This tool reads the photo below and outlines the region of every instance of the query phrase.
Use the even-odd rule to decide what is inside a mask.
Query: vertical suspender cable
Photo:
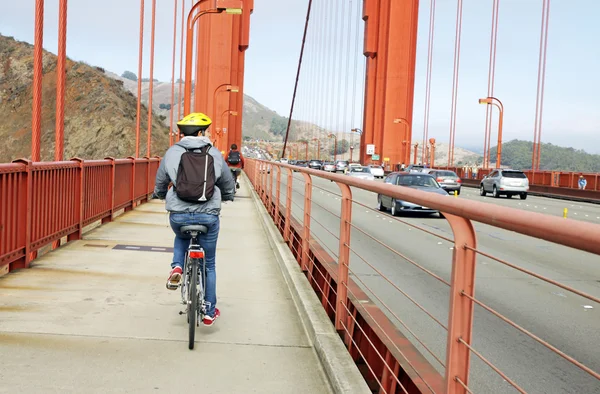
[[[65,92],[66,71],[65,67],[66,57],[66,43],[67,21],[67,0],[59,0],[59,27],[58,44],[57,61],[56,106],[55,141],[55,150],[54,161],[62,161],[64,154],[64,114]]]
[[[338,76],[337,87],[337,106],[336,111],[337,113],[335,127],[331,131],[337,138],[339,131],[340,124],[342,124],[342,118],[341,120],[342,110],[341,105],[342,101],[343,69],[344,54],[348,52],[344,50],[344,34],[345,22],[346,2],[349,0],[341,0],[342,4],[341,8],[339,36],[338,38],[339,54],[338,63],[336,67]],[[334,152],[334,161],[338,152]],[[335,142],[334,144],[334,151],[335,149]]]
[[[302,60],[304,52],[305,45],[307,32],[309,24],[311,8],[312,6],[312,0],[309,0],[302,42],[300,55],[298,65],[293,96],[288,121],[282,154],[281,158],[284,157],[287,145],[293,113],[296,96],[302,64]]]
[[[493,4],[490,43],[490,54],[488,76],[488,97],[492,97],[494,93],[495,70],[497,41],[499,0],[494,0]],[[483,168],[489,168],[490,149],[493,111],[491,105],[486,105],[486,124],[484,140],[484,149]]]
[[[173,45],[172,68],[172,72],[171,85],[172,83],[171,92],[171,100],[169,114],[170,112],[169,131],[169,146],[173,146],[173,124],[174,106],[175,84],[175,72],[176,50],[177,24],[177,0],[174,0],[174,11],[173,34]]]
[[[458,0],[457,5],[456,33],[455,38],[454,67],[452,98],[451,120],[450,129],[450,137],[448,155],[448,167],[453,166],[454,143],[456,124],[456,113],[459,69],[460,51],[460,45],[462,25],[462,0]],[[431,163],[431,167],[435,167],[435,163]]]
[[[423,137],[421,151],[421,162],[425,164],[425,152],[428,139],[428,132],[430,108],[430,100],[432,72],[433,47],[434,41],[434,28],[435,14],[436,0],[430,0],[430,13],[429,30],[428,53],[427,65],[426,88],[424,119]]]
[[[549,20],[550,0],[544,0],[542,11],[542,18],[540,38],[540,49],[539,56],[538,73],[535,122],[534,127],[534,139],[532,157],[532,170],[536,171],[540,169],[541,148],[542,116],[545,80],[546,59],[547,49],[547,41]]]
[[[182,101],[183,69],[183,64],[184,42],[185,20],[185,0],[182,0],[182,6],[181,27],[180,50],[180,59],[179,80],[179,84],[177,100],[178,113],[177,120],[181,120]],[[176,134],[176,141],[179,141],[180,137],[179,132],[176,126],[177,131]]]
[[[141,106],[142,84],[142,73],[143,51],[144,18],[144,0],[140,0],[140,23],[139,46],[138,73],[137,106],[136,133],[135,153],[135,157],[138,158],[139,156],[140,139],[141,117]]]
[[[349,0],[349,5],[347,27],[347,31],[346,56],[345,85],[344,92],[344,102],[343,123],[342,130],[344,136],[348,131],[347,122],[349,106],[348,100],[350,73],[351,46],[352,20],[353,9],[352,4],[353,0]]]
[[[34,56],[33,93],[32,116],[32,133],[31,160],[35,162],[40,161],[41,127],[42,113],[42,89],[43,67],[43,33],[44,11],[44,0],[36,0],[35,19],[34,46]]]
[[[355,28],[355,45],[353,57],[354,57],[353,85],[352,100],[352,109],[351,113],[352,125],[353,125],[352,129],[355,129],[357,120],[356,117],[356,106],[357,102],[356,97],[357,92],[358,76],[358,61],[360,57],[359,46],[359,29],[361,16],[360,15],[360,1],[357,1],[357,4],[355,20],[356,21]],[[355,145],[354,144],[354,134],[356,133],[351,131],[351,146]],[[362,130],[363,126],[361,121],[360,126]]]
[[[152,115],[153,83],[154,54],[155,32],[155,24],[156,4],[156,0],[152,0],[152,19],[151,38],[150,61],[149,90],[148,109],[148,120],[147,143],[147,148],[146,152],[148,158],[151,154],[151,147],[152,125]]]

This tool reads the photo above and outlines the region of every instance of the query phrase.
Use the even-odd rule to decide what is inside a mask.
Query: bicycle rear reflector
[[[204,252],[202,251],[190,251],[189,256],[191,257],[189,258],[199,259],[204,258]]]

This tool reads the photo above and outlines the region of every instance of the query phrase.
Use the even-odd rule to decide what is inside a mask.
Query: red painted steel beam
[[[55,139],[55,150],[54,161],[62,161],[64,154],[64,114],[65,92],[66,71],[65,67],[66,57],[67,20],[67,0],[59,0],[59,25],[58,42],[57,63],[56,108]]]
[[[169,124],[169,146],[173,145],[173,126],[174,108],[175,86],[175,73],[176,51],[177,23],[177,0],[174,0],[174,10],[173,33],[173,44],[172,67],[172,74],[171,85],[172,83],[171,92],[170,115]]]
[[[140,134],[141,126],[141,103],[142,81],[143,50],[144,16],[144,6],[145,0],[140,0],[140,22],[139,43],[138,66],[138,72],[137,79],[138,77],[137,98],[137,108],[136,129],[135,152],[135,158],[139,157]]]
[[[148,119],[147,138],[147,142],[146,157],[151,157],[151,149],[152,127],[153,85],[154,56],[155,35],[156,21],[156,0],[152,0],[152,17],[151,38],[150,61],[149,86],[148,111]]]
[[[364,0],[363,18],[366,22],[364,52],[367,57],[367,68],[365,98],[365,112],[360,157],[362,163],[372,163],[371,157],[366,155],[366,144],[375,144],[375,153],[380,155],[381,159],[385,157],[390,158],[390,164],[410,163],[412,137],[410,129],[398,123],[394,123],[394,119],[403,118],[412,125],[418,15],[418,0]]]
[[[34,69],[33,78],[33,92],[32,115],[32,133],[31,160],[34,162],[40,161],[41,129],[42,113],[42,89],[43,67],[43,34],[44,12],[44,0],[36,0],[35,19],[34,46],[34,58],[33,65]]]

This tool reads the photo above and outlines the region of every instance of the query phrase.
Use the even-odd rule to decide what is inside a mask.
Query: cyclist
[[[182,139],[167,150],[162,160],[157,173],[154,194],[157,198],[166,199],[166,210],[170,212],[170,225],[175,234],[173,259],[167,285],[169,289],[177,288],[182,276],[186,254],[191,238],[180,232],[180,228],[185,225],[205,225],[209,231],[205,234],[200,234],[198,238],[205,252],[205,261],[206,275],[205,292],[207,304],[206,315],[203,320],[204,325],[211,326],[220,315],[220,311],[216,307],[216,277],[215,264],[216,248],[220,225],[219,215],[221,208],[221,201],[233,201],[235,189],[234,180],[221,153],[218,149],[212,147],[211,141],[205,135],[206,131],[212,122],[209,117],[201,113],[191,113],[177,123],[178,128]],[[178,197],[176,190],[177,173],[180,169],[181,156],[187,151],[206,152],[213,158],[214,166],[214,190],[211,197],[208,201],[195,203],[184,201]],[[212,171],[203,171],[192,175],[205,176]],[[169,188],[169,183],[173,183],[173,188]]]
[[[231,149],[226,156],[225,159],[229,166],[229,168],[234,176],[237,190],[240,186],[238,180],[239,175],[244,167],[244,159],[236,144],[232,144]]]

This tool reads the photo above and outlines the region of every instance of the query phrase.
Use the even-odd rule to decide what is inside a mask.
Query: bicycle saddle
[[[206,226],[202,225],[188,225],[180,227],[180,231],[183,233],[199,232],[200,233],[205,234],[208,232],[208,228]]]

